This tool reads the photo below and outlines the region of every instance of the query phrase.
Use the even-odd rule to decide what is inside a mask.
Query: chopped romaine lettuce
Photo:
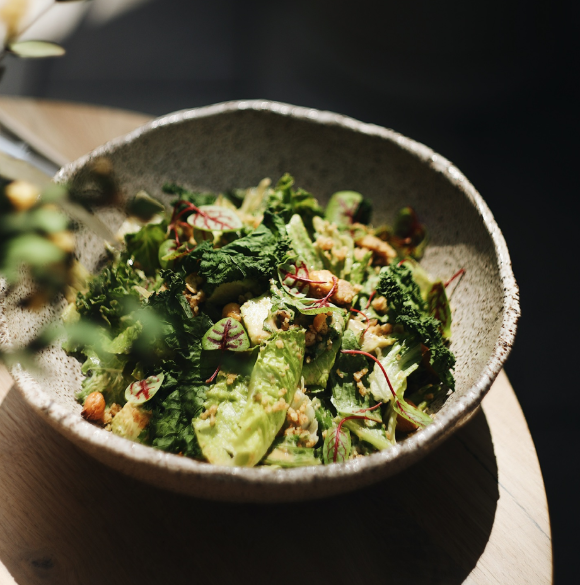
[[[119,412],[115,416],[111,424],[111,431],[115,434],[133,441],[146,442],[145,432],[151,418],[151,411],[144,407],[127,402]]]
[[[291,468],[318,465],[322,463],[317,455],[314,448],[303,447],[297,446],[295,440],[284,437],[275,440],[271,448],[261,463],[267,465],[276,466],[284,468]]]
[[[267,451],[284,422],[288,406],[292,401],[301,376],[305,345],[304,332],[298,329],[278,332],[263,345],[253,370],[250,381],[248,401],[239,422],[240,432],[232,445],[232,464],[243,466],[254,466],[259,462]]]
[[[232,465],[233,445],[240,432],[239,422],[246,407],[248,393],[249,377],[237,376],[228,385],[228,376],[224,374],[219,379],[207,392],[207,400],[204,404],[205,410],[200,416],[193,421],[193,426],[203,454],[210,463],[222,465]]]
[[[345,323],[343,315],[337,312],[332,312],[330,319],[329,332],[319,344],[322,348],[319,354],[309,360],[306,360],[303,367],[303,374],[306,386],[320,386],[325,387],[331,370],[341,346]]]
[[[299,214],[294,214],[287,225],[286,228],[288,235],[291,239],[292,247],[299,257],[303,259],[306,263],[308,270],[319,270],[324,268],[323,263],[317,253],[301,218]]]

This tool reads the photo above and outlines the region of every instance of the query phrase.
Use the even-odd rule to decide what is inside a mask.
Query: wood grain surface
[[[535,449],[520,406],[504,372],[500,374],[475,417],[433,453],[407,471],[371,487],[349,494],[314,502],[280,505],[250,505],[214,503],[176,495],[138,482],[103,466],[73,446],[28,407],[4,369],[0,366],[0,584],[44,584],[259,583],[406,584],[552,584],[552,549],[546,497]],[[63,159],[78,157],[100,143],[132,129],[146,120],[144,116],[88,106],[1,98],[0,120],[8,116],[38,135],[48,147],[58,150]]]

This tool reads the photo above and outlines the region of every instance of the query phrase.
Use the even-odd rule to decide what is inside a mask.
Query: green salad
[[[85,418],[122,437],[169,452],[220,465],[294,467],[342,462],[390,448],[406,436],[432,423],[431,406],[454,390],[454,357],[448,348],[452,319],[444,282],[429,275],[418,262],[427,243],[427,233],[411,207],[401,209],[390,226],[371,227],[372,203],[357,191],[335,192],[324,210],[313,195],[294,186],[294,179],[286,173],[274,187],[266,178],[257,187],[220,194],[192,192],[173,184],[164,185],[164,191],[175,196],[172,206],[144,225],[128,220],[122,227],[123,251],[109,250],[110,262],[79,291],[62,316],[69,334],[63,347],[81,361],[84,378],[78,397]]]

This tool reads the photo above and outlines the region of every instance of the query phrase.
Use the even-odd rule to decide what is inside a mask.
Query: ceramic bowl
[[[374,201],[374,225],[390,221],[401,206],[413,205],[430,232],[430,244],[422,264],[433,274],[445,279],[463,267],[466,272],[451,294],[454,313],[452,349],[456,357],[456,390],[438,410],[433,424],[389,450],[342,464],[273,471],[267,468],[226,468],[202,463],[134,443],[92,425],[80,417],[81,406],[73,399],[82,379],[79,363],[55,346],[39,356],[45,372],[39,375],[17,366],[11,372],[26,401],[64,436],[105,464],[151,484],[193,496],[230,501],[288,501],[322,497],[358,488],[399,472],[428,453],[470,418],[500,371],[512,345],[519,313],[518,292],[504,238],[482,197],[455,166],[429,148],[390,130],[332,113],[266,101],[238,101],[174,113],[158,119],[124,137],[108,143],[59,171],[56,182],[68,182],[80,189],[92,189],[86,167],[95,157],[108,156],[127,198],[142,189],[159,198],[167,198],[160,190],[165,181],[173,181],[194,189],[215,191],[255,185],[265,176],[276,180],[286,171],[294,175],[298,184],[314,194],[324,203],[334,191],[350,189],[360,192]],[[62,309],[58,305],[37,313],[26,313],[6,301],[1,317],[3,342],[17,346]],[[78,238],[78,257],[90,269],[96,269],[104,254],[101,240],[83,231]],[[114,230],[124,219],[118,209],[99,210],[100,217]]]

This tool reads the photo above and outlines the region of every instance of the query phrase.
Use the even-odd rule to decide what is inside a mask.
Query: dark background
[[[575,294],[577,214],[578,92],[574,83],[579,74],[578,9],[569,4],[516,0],[459,1],[323,0],[287,2],[226,0],[154,0],[98,28],[86,22],[64,43],[69,53],[64,59],[15,65],[12,75],[18,77],[14,92],[48,98],[84,101],[156,114],[233,99],[264,98],[339,112],[396,130],[426,144],[455,163],[484,196],[506,237],[521,295],[522,313],[516,343],[506,368],[530,426],[543,471],[551,514],[556,583],[576,583],[579,512],[579,429],[576,412],[578,304]]]

